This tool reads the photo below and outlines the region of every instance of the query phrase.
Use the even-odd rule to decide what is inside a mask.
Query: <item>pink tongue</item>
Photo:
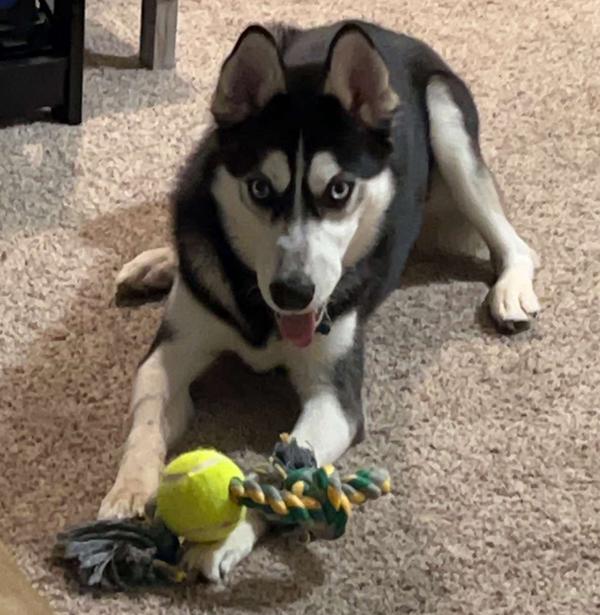
[[[291,342],[299,347],[306,347],[311,343],[314,333],[316,325],[316,312],[310,312],[310,313],[294,315],[280,315],[277,320],[280,332],[283,338]]]

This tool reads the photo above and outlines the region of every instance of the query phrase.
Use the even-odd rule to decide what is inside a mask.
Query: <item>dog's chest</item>
[[[281,366],[287,367],[292,358],[293,350],[290,348],[286,348],[287,344],[273,335],[264,346],[256,347],[249,344],[240,337],[232,346],[230,350],[240,357],[242,360],[256,372],[265,372]]]
[[[237,335],[231,339],[228,350],[236,354],[249,366],[257,372],[265,372],[280,367],[284,367],[295,373],[306,370],[321,369],[325,371],[334,365],[339,358],[343,356],[351,349],[354,342],[357,323],[357,313],[353,311],[340,317],[334,322],[328,335],[317,334],[310,346],[303,348],[298,348],[288,341],[282,340],[276,334],[272,335],[263,347],[255,347],[247,343],[241,336]]]

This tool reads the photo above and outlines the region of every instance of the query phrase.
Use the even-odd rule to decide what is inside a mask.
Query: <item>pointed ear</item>
[[[218,123],[227,124],[239,122],[263,108],[274,95],[285,91],[285,78],[282,64],[275,41],[271,34],[262,27],[254,25],[247,28],[239,38],[233,50],[222,66],[218,83],[211,107],[211,111]]]
[[[330,46],[324,89],[324,93],[335,96],[345,109],[372,127],[378,127],[390,120],[401,102],[389,83],[389,71],[382,57],[367,34],[359,26],[349,25],[342,28],[335,37]]]

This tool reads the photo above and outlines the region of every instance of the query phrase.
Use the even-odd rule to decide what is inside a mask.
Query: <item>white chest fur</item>
[[[166,318],[176,335],[185,335],[187,331],[202,330],[201,341],[202,347],[193,350],[201,355],[208,353],[215,356],[228,351],[236,354],[253,369],[258,372],[264,372],[279,366],[283,366],[295,371],[300,378],[303,369],[311,373],[328,365],[332,365],[352,348],[357,324],[357,313],[353,311],[340,317],[334,322],[328,335],[317,334],[308,348],[299,348],[287,341],[280,339],[274,334],[264,347],[254,347],[247,343],[238,331],[220,319],[195,298],[179,277],[175,282],[167,304]]]

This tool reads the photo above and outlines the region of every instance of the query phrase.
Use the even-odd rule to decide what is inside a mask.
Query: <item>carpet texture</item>
[[[582,615],[600,611],[599,351],[600,243],[600,5],[594,0],[531,1],[501,0],[397,0],[221,2],[181,0],[177,69],[173,72],[150,72],[136,68],[139,2],[90,0],[86,34],[85,121],[81,128],[45,123],[17,123],[0,130],[0,426],[0,531],[24,570],[59,613],[121,614],[126,613],[302,614],[369,613]],[[168,235],[166,199],[175,171],[208,122],[207,103],[220,62],[248,21],[282,19],[309,25],[344,17],[357,15],[418,36],[433,44],[470,83],[481,110],[484,151],[505,192],[517,228],[540,252],[544,262],[535,284],[545,310],[533,331],[514,337],[497,336],[479,306],[486,293],[486,273],[434,263],[410,268],[404,285],[370,323],[365,397],[371,412],[369,439],[345,456],[342,466],[387,463],[394,477],[395,494],[355,514],[343,541],[306,546],[269,539],[236,570],[224,591],[204,586],[128,596],[81,596],[48,560],[55,533],[65,525],[92,518],[116,471],[127,424],[127,402],[134,368],[151,340],[160,314],[160,304],[118,308],[113,301],[113,278],[120,265],[141,250],[161,245]],[[197,386],[198,421],[184,446],[210,443],[242,458],[269,451],[279,431],[291,426],[294,404],[285,383],[274,377],[255,377],[237,363],[225,363]]]

